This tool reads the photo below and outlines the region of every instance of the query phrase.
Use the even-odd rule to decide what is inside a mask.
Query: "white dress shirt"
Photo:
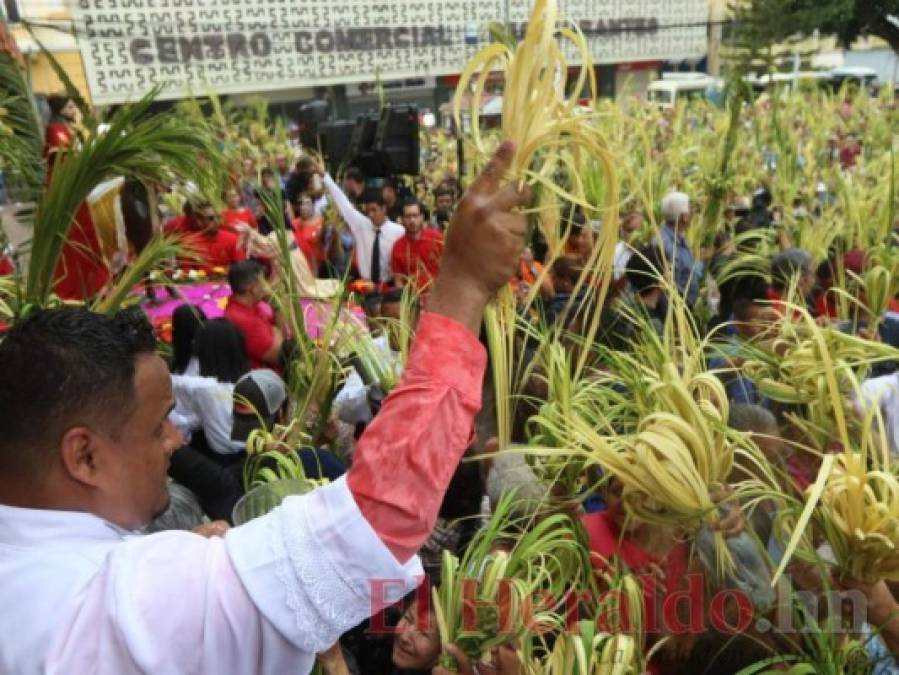
[[[620,241],[616,244],[613,261],[613,278],[615,282],[619,281],[625,276],[627,264],[633,254],[633,250],[627,242]]]
[[[365,215],[357,210],[341,189],[329,175],[325,175],[323,182],[326,189],[348,227],[355,242],[356,260],[361,278],[373,281],[388,281],[393,275],[390,267],[391,255],[394,244],[405,235],[405,228],[398,224],[388,220],[382,224],[379,244],[381,280],[371,280],[371,256],[375,239],[376,229],[371,220]]]
[[[289,498],[272,513],[229,531],[225,538],[208,539],[182,530],[142,536],[128,533],[89,513],[25,509],[0,505],[0,603],[0,672],[12,675],[64,674],[95,675],[231,675],[309,673],[317,653],[331,646],[342,633],[414,588],[423,570],[417,557],[401,565],[387,549],[359,510],[343,478],[306,496]]]
[[[860,389],[860,398],[857,402],[860,414],[864,415],[869,406],[879,406],[886,433],[886,439],[892,454],[899,454],[899,372],[887,375],[868,379],[863,382]]]
[[[211,449],[221,454],[232,454],[245,450],[245,443],[231,440],[233,421],[233,384],[219,382],[216,378],[185,375],[173,375],[171,379],[175,403],[175,409],[170,417],[179,431],[195,431],[202,428]]]

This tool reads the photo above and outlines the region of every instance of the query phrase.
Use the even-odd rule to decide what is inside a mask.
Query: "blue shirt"
[[[751,404],[768,408],[769,401],[760,394],[754,382],[739,371],[718,373],[724,384],[728,400],[733,404]],[[713,345],[709,361],[709,370],[725,370],[731,368],[731,358],[742,356],[741,341],[737,336],[731,336],[726,342]]]
[[[664,224],[660,231],[660,242],[668,263],[674,266],[674,281],[689,307],[694,307],[698,299],[700,284],[705,274],[705,264],[695,260],[684,236],[676,232],[671,226]]]

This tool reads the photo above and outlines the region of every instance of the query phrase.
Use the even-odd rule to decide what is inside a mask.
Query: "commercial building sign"
[[[515,32],[523,31],[531,6],[527,0],[223,0],[73,0],[73,16],[94,101],[103,105],[135,99],[160,84],[163,98],[177,98],[190,94],[255,92],[372,80],[386,81],[457,73],[486,39],[490,22],[509,22]],[[563,15],[582,26],[597,64],[637,60],[699,58],[706,53],[707,0],[561,0]]]

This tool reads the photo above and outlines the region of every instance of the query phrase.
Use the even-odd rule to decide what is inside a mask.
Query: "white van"
[[[649,100],[659,108],[668,109],[673,108],[678,100],[703,99],[719,94],[723,88],[722,80],[703,73],[664,73],[662,79],[652,82],[649,86],[648,92]]]

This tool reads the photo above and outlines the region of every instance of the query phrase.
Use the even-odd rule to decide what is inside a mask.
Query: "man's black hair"
[[[141,310],[130,310],[110,316],[94,313],[82,307],[50,310],[38,310],[12,328],[0,345],[0,465],[0,469],[8,475],[31,476],[44,471],[65,432],[74,427],[83,425],[117,438],[133,410],[135,396],[134,379],[137,356],[155,353],[156,343],[152,328]]]
[[[579,262],[576,258],[563,256],[555,260],[551,266],[551,276],[569,281],[572,285],[576,284],[580,277],[582,271]]]
[[[409,198],[403,202],[402,206],[402,210],[404,213],[407,207],[417,206],[421,214],[424,215],[425,209],[421,201],[416,198]]]
[[[230,266],[228,276],[228,282],[233,294],[241,294],[247,291],[252,284],[263,274],[264,268],[256,261],[251,259],[234,263]]]
[[[386,203],[383,197],[381,190],[371,189],[366,189],[363,194],[361,200],[363,204],[368,204],[373,203],[383,207]]]
[[[348,166],[344,173],[344,179],[349,179],[361,183],[365,183],[365,177],[362,171],[358,168],[354,166]]]

